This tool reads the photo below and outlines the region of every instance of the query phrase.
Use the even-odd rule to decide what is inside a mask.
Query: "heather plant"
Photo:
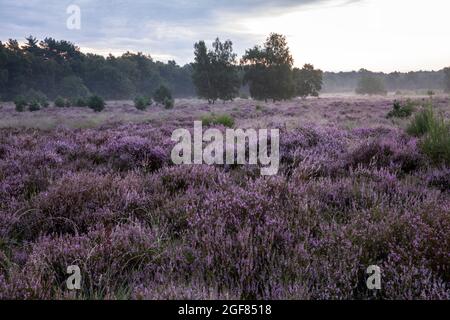
[[[101,112],[105,107],[105,103],[102,97],[95,95],[90,97],[89,96],[87,103],[88,107],[95,111],[96,112]]]
[[[173,143],[169,138],[175,128],[191,125],[197,114],[143,123],[113,123],[90,129],[71,129],[60,126],[58,130],[0,129],[0,299],[241,299],[450,299],[450,267],[447,259],[450,248],[449,165],[442,159],[435,163],[424,151],[423,143],[430,135],[440,143],[443,134],[432,135],[432,128],[428,127],[420,138],[409,136],[385,119],[383,108],[376,114],[372,100],[362,99],[357,108],[379,120],[380,124],[345,130],[333,121],[308,125],[286,126],[270,116],[270,126],[280,127],[280,170],[277,176],[261,177],[257,168],[246,166],[173,165],[169,158]],[[378,265],[382,270],[382,290],[375,293],[366,287],[368,265]],[[81,291],[67,291],[67,265],[78,265],[82,273]],[[238,102],[239,109],[232,114],[241,124],[254,109],[247,101]],[[270,111],[275,108],[281,117],[300,108],[292,106],[266,104],[264,108]],[[85,111],[67,109],[48,112],[63,112],[72,117]],[[310,103],[328,111],[329,101],[314,101]],[[433,142],[431,150],[444,150]],[[345,111],[352,107],[338,104]]]

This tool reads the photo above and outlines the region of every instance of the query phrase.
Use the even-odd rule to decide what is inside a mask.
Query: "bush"
[[[434,162],[439,163],[444,163],[448,165],[450,164],[450,125],[441,117],[434,119],[428,129],[428,131],[420,145],[423,153],[430,157]]]
[[[424,137],[420,145],[422,152],[431,158],[434,162],[438,163],[442,162],[448,164],[450,163],[450,124],[441,116],[435,115],[432,107],[430,104],[429,106],[416,115],[416,116],[407,128],[407,132],[411,135],[418,137],[424,136]]]
[[[393,108],[393,110],[388,113],[387,118],[397,117],[398,118],[403,118],[410,117],[414,111],[415,110],[414,103],[408,100],[406,104],[404,105],[397,101],[394,101]]]
[[[35,111],[39,111],[41,107],[39,101],[35,100],[32,100],[29,105],[29,111],[33,112]]]
[[[64,99],[61,97],[57,97],[54,102],[55,106],[60,108],[64,108],[66,105],[65,99]]]
[[[166,99],[173,100],[172,95],[169,89],[163,85],[161,85],[154,93],[153,97],[154,101],[161,104],[165,104]]]
[[[429,131],[431,126],[432,126],[435,121],[435,117],[432,106],[430,105],[429,105],[416,115],[412,121],[409,125],[407,129],[407,133],[413,136],[419,137],[422,136]]]
[[[16,110],[18,112],[24,112],[28,104],[26,98],[20,95],[16,97],[14,101]]]
[[[74,106],[81,107],[86,107],[87,105],[87,99],[86,99],[82,97],[79,97],[75,99],[74,100],[72,103]]]
[[[102,97],[94,95],[95,96],[91,96],[88,100],[88,107],[92,109],[96,112],[101,112],[105,107],[105,103]]]
[[[29,101],[33,101],[37,103],[40,109],[41,108],[45,108],[49,106],[48,99],[46,95],[40,91],[37,91],[33,89],[31,89],[25,94],[25,98]]]
[[[174,100],[170,98],[167,98],[167,96],[164,100],[164,105],[166,109],[172,109],[174,106]]]
[[[143,111],[147,109],[147,107],[151,105],[152,103],[152,99],[150,98],[145,97],[141,96],[142,97],[136,97],[134,100],[135,107],[139,110],[141,110]]]
[[[226,127],[233,127],[235,123],[235,121],[233,117],[227,114],[218,115],[212,114],[204,116],[203,116],[201,120],[203,124],[203,125],[207,126],[214,125],[222,125]]]

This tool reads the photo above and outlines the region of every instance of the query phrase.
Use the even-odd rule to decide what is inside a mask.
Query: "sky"
[[[0,0],[0,41],[12,38],[21,41],[30,34],[40,39],[46,37],[68,40],[75,43],[84,52],[119,55],[127,51],[145,53],[160,61],[174,60],[181,65],[193,61],[193,44],[199,40],[205,40],[209,46],[217,36],[222,40],[232,39],[236,53],[240,56],[256,44],[262,44],[270,32],[285,34],[297,67],[309,62],[324,71],[349,71],[364,68],[374,71],[390,72],[395,71],[438,70],[450,65],[450,1],[446,0],[247,0],[146,0]],[[80,10],[80,29],[67,28],[67,20],[73,17],[73,12],[66,12],[70,5],[76,5]]]

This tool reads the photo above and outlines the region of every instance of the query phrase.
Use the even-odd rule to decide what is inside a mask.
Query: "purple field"
[[[110,102],[104,112],[96,113],[86,108],[50,108],[35,112],[16,113],[11,102],[0,106],[0,299],[450,299],[450,167],[432,161],[418,148],[419,140],[404,133],[410,119],[386,119],[395,97],[365,97],[326,96],[321,98],[272,103],[245,100],[211,105],[199,100],[177,100],[173,111],[151,106],[147,111],[137,111],[131,102]],[[255,166],[174,166],[170,158],[173,129],[193,127],[193,122],[209,112],[226,113],[234,117],[236,128],[280,128],[280,170],[278,176],[262,177]],[[382,290],[375,292],[366,288],[366,268],[377,264],[382,270]],[[68,291],[66,267],[71,265],[81,266],[82,290]],[[433,97],[435,109],[448,119],[450,115],[450,98],[446,96]],[[430,98],[412,97],[420,105]]]

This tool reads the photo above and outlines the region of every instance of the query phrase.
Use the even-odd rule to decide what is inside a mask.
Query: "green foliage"
[[[48,38],[40,41],[33,37],[28,37],[24,45],[15,40],[11,40],[4,44],[0,42],[0,95],[6,100],[11,100],[19,94],[26,95],[26,89],[29,88],[46,93],[53,100],[58,96],[73,99],[79,97],[87,97],[93,94],[99,95],[109,99],[129,99],[136,96],[148,94],[164,83],[170,86],[175,96],[193,96],[195,92],[191,79],[192,65],[179,66],[173,60],[166,63],[154,61],[150,56],[140,53],[136,54],[128,52],[119,57],[110,56],[106,57],[90,53],[86,54],[82,53],[76,45],[67,41]]]
[[[434,112],[432,106],[428,105],[418,113],[415,116],[407,128],[407,133],[413,136],[419,137],[425,134],[430,131],[430,128],[436,123]]]
[[[82,97],[78,97],[78,98],[73,99],[72,104],[73,105],[77,107],[86,107],[87,105],[87,98]]]
[[[90,97],[89,98],[87,104],[89,108],[90,108],[96,112],[101,112],[105,107],[105,103],[103,98],[99,96],[95,95]]]
[[[423,152],[431,158],[434,162],[439,163],[445,163],[446,165],[450,165],[450,124],[445,121],[443,117],[436,117],[429,127],[428,131],[420,145]]]
[[[417,114],[407,129],[407,132],[411,135],[418,137],[423,137],[420,145],[422,152],[430,157],[435,163],[444,163],[448,165],[450,164],[450,123],[441,115],[435,115],[432,105],[428,105],[427,107]]]
[[[368,72],[363,72],[363,74],[360,79],[357,86],[356,91],[357,95],[358,94],[366,95],[364,94],[372,95],[383,95],[387,94],[383,81],[379,78],[375,76]]]
[[[141,96],[134,98],[134,103],[136,108],[143,111],[147,109],[147,107],[151,105],[152,104],[152,100],[153,99],[142,96]]]
[[[66,107],[66,103],[65,99],[61,97],[57,97],[54,102],[55,106],[59,108],[63,108]]]
[[[39,106],[39,108],[47,108],[49,105],[48,99],[46,95],[43,92],[32,89],[31,89],[26,92],[25,97],[28,101],[32,101],[36,102]]]
[[[61,95],[67,98],[72,98],[81,97],[85,98],[89,96],[90,95],[90,91],[89,90],[85,85],[83,81],[80,77],[74,76],[68,76],[63,79],[60,86],[60,90],[59,91]]]
[[[293,59],[290,53],[285,36],[273,32],[266,40],[263,48],[256,46],[254,48],[247,50],[242,59],[242,63],[245,71],[244,78],[244,84],[248,84],[252,98],[262,100],[273,99],[274,101],[281,100],[286,100],[292,98],[295,94],[295,88],[292,71]]]
[[[201,120],[204,126],[219,125],[224,125],[222,126],[227,127],[231,128],[234,127],[235,121],[233,117],[231,115],[225,114],[215,115],[217,114],[211,113],[213,114],[209,114],[202,117]]]
[[[170,98],[166,97],[164,100],[163,104],[166,109],[173,109],[174,107],[174,100]]]
[[[394,101],[393,108],[387,115],[387,118],[394,118],[392,117],[401,118],[405,118],[410,117],[415,110],[415,103],[414,103],[410,100],[409,100],[403,105],[398,101]]]
[[[19,112],[24,112],[28,104],[27,101],[24,96],[20,95],[14,99],[15,107],[16,111]]]
[[[297,95],[303,98],[310,96],[318,97],[323,84],[322,80],[323,76],[323,72],[320,70],[315,70],[313,65],[309,64],[305,64],[302,69],[294,68],[293,73],[294,80],[295,84],[295,91]]]
[[[29,111],[33,112],[35,111],[39,111],[41,108],[39,101],[34,99],[35,100],[31,100],[29,104]]]
[[[229,39],[223,43],[217,38],[213,44],[213,50],[208,51],[203,40],[195,44],[195,61],[193,64],[193,72],[192,77],[198,96],[207,99],[209,103],[213,103],[219,99],[225,101],[232,100],[238,95],[240,86],[240,81],[236,64],[236,54],[233,52],[232,43]]]
[[[154,92],[153,97],[154,101],[163,105],[166,100],[166,99],[173,100],[171,92],[166,86],[162,85]]]

